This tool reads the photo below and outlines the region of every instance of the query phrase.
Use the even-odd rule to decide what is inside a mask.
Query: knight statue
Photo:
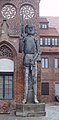
[[[28,24],[27,26],[26,24],[25,30],[25,34],[22,34],[22,38],[20,42],[21,46],[22,44],[22,49],[24,53],[24,62],[23,60],[24,66],[24,96],[23,103],[27,103],[28,91],[29,81],[30,79],[29,78],[31,74],[31,78],[33,82],[33,86],[34,96],[34,103],[38,103],[37,96],[37,60],[39,53],[40,55],[40,50],[39,43],[38,39],[34,37],[35,31],[34,27],[33,26]]]

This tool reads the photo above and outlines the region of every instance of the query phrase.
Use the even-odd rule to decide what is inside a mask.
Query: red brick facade
[[[25,4],[27,5],[28,4],[32,6],[33,6],[35,13],[34,12],[34,17],[31,19],[25,20],[24,22],[25,26],[28,22],[29,23],[34,25],[37,32],[36,32],[36,36],[40,37],[39,36],[39,0],[35,1],[37,0],[34,1],[30,0],[9,0],[11,1],[7,0],[1,0],[0,3],[0,11],[1,11],[3,7],[5,6],[3,5],[12,5],[14,6],[16,10],[16,14],[14,18],[12,19],[13,18],[9,19],[6,19],[8,20],[3,22],[4,18],[5,19],[1,12],[0,13],[0,47],[3,46],[1,47],[5,46],[6,49],[6,46],[9,50],[10,48],[11,54],[14,56],[10,56],[10,57],[3,54],[0,56],[0,60],[1,58],[4,59],[2,58],[10,59],[14,61],[14,72],[13,87],[13,99],[9,100],[5,99],[0,100],[0,112],[3,113],[3,112],[6,113],[10,113],[12,109],[14,113],[15,109],[16,111],[16,104],[18,103],[22,103],[23,98],[24,94],[24,79],[23,75],[24,77],[23,70],[23,53],[19,53],[19,45],[21,30],[21,19],[19,10],[21,9],[19,8]],[[40,84],[39,86],[41,79],[40,74],[41,68],[40,64],[42,63],[38,63],[38,100],[40,100]],[[9,16],[9,13],[8,14]]]
[[[59,35],[56,29],[54,28],[50,28],[46,30],[40,29],[39,28],[39,23],[42,22],[47,22],[48,24],[48,20],[46,18],[42,19],[42,17],[40,20],[39,13],[39,0],[35,1],[37,0],[32,1],[34,0],[0,0],[0,12],[2,9],[3,6],[4,8],[4,5],[12,5],[14,6],[16,10],[16,14],[15,17],[11,18],[12,19],[7,19],[7,23],[4,24],[3,21],[5,18],[3,17],[1,12],[0,13],[0,48],[5,46],[6,47],[11,51],[12,56],[8,56],[4,55],[5,54],[0,55],[0,59],[4,58],[13,60],[14,62],[14,71],[13,88],[13,99],[9,100],[3,99],[4,100],[0,100],[0,113],[2,112],[6,113],[11,112],[12,109],[14,113],[15,109],[16,111],[16,104],[18,103],[22,103],[22,102],[24,95],[24,82],[23,65],[23,53],[19,53],[19,45],[21,30],[21,19],[19,9],[20,11],[21,6],[26,5],[24,4],[33,6],[35,13],[33,18],[24,20],[24,24],[26,25],[28,23],[33,24],[35,27],[36,31],[36,35],[38,38],[41,37],[53,36],[58,37]],[[44,58],[49,58],[49,68],[45,69],[42,69],[41,66],[41,62],[38,62],[38,67],[37,78],[37,88],[38,100],[41,102],[48,102],[55,101],[55,82],[58,82],[59,80],[59,70],[54,69],[53,60],[54,58],[59,57],[59,54],[56,55],[56,51],[58,54],[59,50],[59,47],[57,50],[57,47],[45,47],[41,46],[41,50],[42,52],[41,57]],[[42,85],[42,81],[43,83],[45,82],[49,83],[49,95],[42,95],[41,87]],[[51,54],[48,53],[52,52],[51,53]],[[46,54],[47,53],[49,54]]]
[[[41,92],[40,99],[43,103],[43,101],[47,102],[51,102],[55,101],[55,84],[58,83],[59,85],[59,77],[58,76],[59,72],[59,68],[55,68],[55,61],[54,61],[56,57],[58,60],[59,56],[59,34],[57,26],[58,23],[56,23],[56,19],[58,18],[54,17],[56,18],[51,17],[53,18],[49,17],[51,18],[47,17],[41,17],[40,20],[40,25],[41,23],[46,24],[47,23],[48,24],[48,28],[46,29],[47,28],[40,29],[40,37],[43,38],[43,45],[41,45],[41,52],[42,50],[41,58],[48,58],[48,68],[41,68],[41,84],[44,83],[49,83],[49,95],[42,95],[42,91]],[[53,46],[52,41],[53,38],[57,38],[58,40],[57,45],[54,44]],[[46,37],[48,42],[48,37],[50,39],[50,43],[45,43],[45,41]],[[40,88],[42,89],[42,87]]]

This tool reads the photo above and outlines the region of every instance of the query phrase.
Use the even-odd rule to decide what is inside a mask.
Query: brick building
[[[22,103],[22,102],[24,95],[24,83],[23,66],[23,53],[20,53],[19,51],[20,37],[21,33],[22,15],[22,11],[24,14],[24,28],[27,24],[31,23],[29,24],[35,25],[36,31],[36,36],[40,37],[39,36],[39,4],[40,0],[33,0],[35,1],[29,0],[0,0],[0,104],[0,112],[9,112],[16,109],[16,104],[18,103]],[[39,101],[40,85],[40,76],[38,73],[38,99]],[[42,67],[39,67],[41,65],[38,65],[39,68],[39,74],[40,72],[40,68]]]
[[[59,70],[58,72],[59,55],[59,51],[58,44],[59,34],[55,26],[50,27],[49,22],[49,20],[51,24],[51,18],[45,18],[39,17],[39,4],[40,0],[18,0],[0,0],[0,113],[2,112],[6,113],[11,111],[12,110],[14,111],[16,108],[16,104],[22,102],[24,93],[24,85],[23,66],[23,53],[19,53],[19,49],[21,30],[22,17],[21,19],[22,10],[24,13],[24,25],[28,24],[29,23],[35,26],[36,31],[36,35],[39,39],[40,37],[40,43],[42,54],[41,53],[42,62],[40,62],[38,63],[37,82],[37,88],[38,100],[41,102],[47,102],[54,101],[55,99],[55,84],[59,83],[58,82]]]
[[[58,22],[57,22],[59,18],[53,17],[41,17],[40,20],[40,44],[42,53],[41,56],[41,98],[40,96],[41,100],[42,101],[46,101],[44,102],[49,101],[47,102],[55,101],[55,93],[56,95],[59,91],[59,35]]]

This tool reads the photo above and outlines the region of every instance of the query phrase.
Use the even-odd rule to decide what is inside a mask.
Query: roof
[[[43,22],[45,22],[43,23],[49,22],[46,17],[40,17],[40,23]]]
[[[40,36],[59,36],[59,34],[56,29],[57,28],[49,28],[47,29],[40,29]]]
[[[46,18],[49,22],[49,27],[53,27],[57,29],[58,33],[59,31],[59,17],[46,17]]]
[[[48,29],[40,29],[40,35],[45,36],[59,36],[59,17],[50,17],[46,16],[48,17],[40,17],[40,24],[41,22],[45,22],[48,23],[46,22],[50,23],[48,25]]]

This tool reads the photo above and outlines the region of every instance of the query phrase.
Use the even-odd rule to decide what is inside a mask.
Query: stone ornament
[[[5,19],[9,19],[14,17],[16,14],[16,9],[13,5],[9,4],[7,4],[3,6],[1,11],[2,15]]]
[[[27,4],[23,5],[20,9],[20,14],[21,16],[23,12],[24,19],[29,19],[33,17],[34,15],[34,8],[30,5]]]
[[[0,47],[0,56],[6,57],[10,57],[13,58],[13,54],[11,50],[9,50],[11,49],[6,46],[4,45]]]

